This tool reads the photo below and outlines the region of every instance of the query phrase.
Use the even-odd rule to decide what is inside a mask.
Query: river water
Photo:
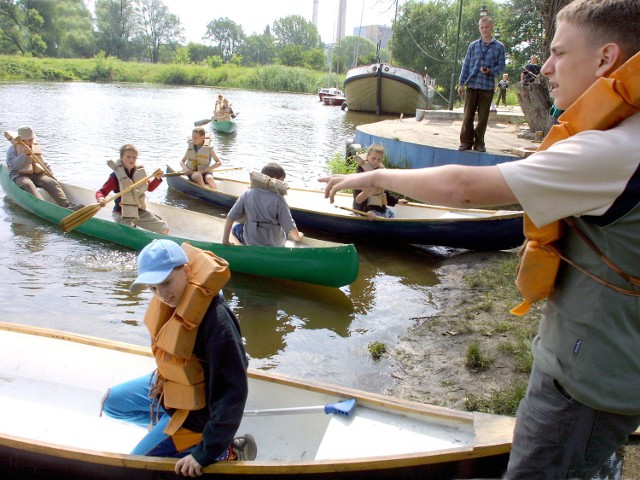
[[[252,366],[381,393],[392,385],[393,359],[373,360],[366,349],[369,342],[380,341],[392,347],[416,319],[434,313],[429,291],[438,282],[433,270],[442,258],[428,251],[400,245],[378,246],[358,243],[360,274],[356,282],[339,290],[236,274],[222,292],[239,317]],[[177,169],[194,122],[210,116],[217,90],[211,88],[81,83],[0,83],[0,119],[2,130],[15,130],[24,123],[35,129],[47,160],[58,179],[92,189],[100,188],[110,172],[105,161],[117,158],[120,145],[133,142],[140,151],[139,161],[149,170],[169,164]],[[4,321],[55,328],[143,345],[148,345],[148,334],[142,320],[150,295],[147,291],[135,295],[127,291],[136,271],[136,252],[75,233],[64,235],[58,226],[40,220],[13,204],[0,189],[0,318]],[[231,135],[212,134],[214,147],[224,165],[245,167],[235,174],[246,177],[249,169],[260,169],[267,161],[277,161],[285,167],[292,186],[321,187],[315,179],[326,172],[326,160],[344,151],[345,140],[355,134],[355,126],[380,120],[374,116],[341,111],[339,107],[324,106],[315,95],[222,90],[231,100],[237,115],[238,131]],[[153,201],[203,207],[196,202],[166,189],[166,183],[150,195]]]

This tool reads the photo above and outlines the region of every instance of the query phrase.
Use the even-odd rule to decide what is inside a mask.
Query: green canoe
[[[232,133],[236,131],[236,122],[232,121],[213,120],[211,123],[214,130],[223,133]]]
[[[169,224],[170,234],[165,235],[116,223],[111,218],[112,205],[108,205],[74,231],[134,249],[139,250],[156,238],[169,238],[179,243],[188,242],[197,247],[212,251],[229,262],[232,271],[267,277],[298,281],[324,286],[339,287],[349,284],[358,277],[358,254],[353,244],[342,244],[304,237],[302,242],[287,242],[286,247],[268,247],[225,245],[221,243],[224,219],[185,209],[148,201],[148,209],[163,218]],[[41,200],[19,188],[10,178],[7,167],[3,166],[0,172],[0,183],[8,198],[26,210],[59,226],[61,220],[72,212],[51,202]],[[68,184],[60,183],[71,202],[88,205],[96,202],[93,191]]]

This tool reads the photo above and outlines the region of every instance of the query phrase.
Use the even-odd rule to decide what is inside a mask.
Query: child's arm
[[[194,172],[187,166],[186,161],[188,158],[188,153],[185,153],[185,154],[180,162],[181,167],[183,172],[184,172],[190,175],[191,174]]]
[[[228,217],[227,218],[225,222],[223,233],[222,242],[225,245],[230,245],[230,240],[229,242],[230,234],[234,220]]]
[[[301,241],[304,236],[305,235],[301,232],[295,227],[288,232],[288,236],[293,240],[299,242]]]
[[[106,200],[107,195],[113,191],[114,191],[117,186],[116,180],[114,179],[113,175],[109,175],[108,180],[104,184],[101,189],[95,192],[95,197],[97,201],[102,208],[107,203]]]
[[[211,158],[216,161],[215,162],[214,164],[208,166],[205,170],[205,172],[211,172],[222,165],[221,161],[213,149],[212,147],[210,150],[211,154]]]

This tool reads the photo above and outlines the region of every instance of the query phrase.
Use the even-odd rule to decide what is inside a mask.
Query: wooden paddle
[[[199,120],[194,122],[194,126],[201,126],[205,125],[209,123],[213,120],[212,116],[211,118]]]
[[[353,209],[346,207],[338,205],[333,205],[336,207],[334,208],[338,208],[363,216],[368,216],[367,212],[364,212],[359,210]]]
[[[60,223],[63,232],[67,233],[73,230],[97,214],[97,213],[103,206],[98,203],[88,205],[73,213],[63,218]],[[154,173],[134,183],[129,187],[107,199],[107,203],[129,192],[143,184],[153,177],[163,172],[161,169],[157,169]]]
[[[41,167],[47,175],[54,179],[56,179],[52,173],[38,156],[34,154],[32,150],[20,137],[14,138],[9,132],[5,131],[4,136],[12,143],[16,142],[23,146],[26,150],[27,154],[31,156]]]
[[[244,167],[230,167],[228,168],[219,169],[215,169],[211,172],[207,172],[212,174],[217,173],[227,172],[228,171],[240,170]],[[171,177],[184,175],[188,174],[186,172],[176,171],[175,172],[171,172],[165,173],[164,177]]]

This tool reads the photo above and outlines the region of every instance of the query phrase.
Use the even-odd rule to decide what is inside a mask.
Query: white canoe
[[[455,411],[327,384],[311,383],[272,373],[250,371],[250,389],[247,410],[256,410],[324,405],[352,398],[357,400],[357,406],[350,417],[316,413],[245,416],[238,432],[254,434],[258,447],[258,456],[253,462],[221,462],[205,468],[207,478],[263,476],[294,478],[398,478],[468,478],[459,475],[499,476],[504,468],[511,441],[514,420],[510,417]],[[147,348],[52,330],[0,322],[0,478],[129,479],[174,479],[173,459],[128,455],[129,450],[147,433],[145,429],[99,415],[101,397],[111,385],[148,373],[155,366]]]

